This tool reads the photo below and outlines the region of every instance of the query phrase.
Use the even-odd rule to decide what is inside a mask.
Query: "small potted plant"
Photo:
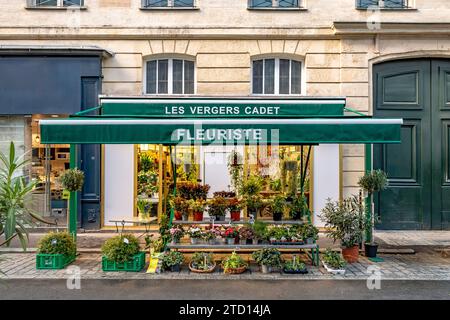
[[[243,201],[246,207],[247,207],[247,211],[249,216],[253,216],[254,219],[256,219],[258,215],[258,213],[263,206],[263,201],[260,195],[248,195],[243,197]]]
[[[306,266],[302,261],[298,259],[296,255],[293,255],[293,259],[291,260],[286,261],[283,265],[283,272],[289,274],[307,274],[308,272]]]
[[[242,257],[240,256],[234,251],[231,255],[225,258],[222,262],[222,268],[224,269],[224,273],[229,274],[240,274],[246,271],[248,264],[244,261]]]
[[[189,206],[190,208],[193,212],[193,220],[196,221],[203,221],[203,213],[206,207],[206,201],[201,199],[196,200],[192,199],[190,200],[189,201]]]
[[[227,227],[223,233],[223,237],[226,239],[226,243],[230,245],[235,244],[237,239],[239,235],[239,230],[233,227]]]
[[[252,244],[252,241],[254,237],[254,232],[251,226],[244,226],[239,229],[239,234],[240,244],[244,244],[242,245],[248,244]]]
[[[327,234],[334,242],[339,241],[341,242],[342,250],[342,254],[345,260],[349,263],[353,263],[357,261],[359,256],[359,245],[361,242],[365,224],[365,220],[361,212],[361,205],[358,196],[354,196],[340,201],[334,202],[329,199],[322,211],[320,217],[325,223],[325,227],[329,228]]]
[[[278,195],[274,197],[270,203],[270,207],[272,210],[273,216],[273,220],[276,221],[281,221],[286,207],[286,198],[282,195]]]
[[[190,236],[191,244],[199,244],[200,240],[201,239],[203,238],[203,234],[201,228],[195,225],[193,225],[188,229],[187,234]]]
[[[311,224],[312,223],[307,223],[303,225],[302,224],[301,232],[303,241],[307,244],[313,244],[317,241],[319,232],[318,228]]]
[[[165,270],[169,270],[172,272],[178,272],[181,270],[181,266],[184,261],[184,257],[182,253],[178,251],[166,251],[162,256],[162,266]]]
[[[188,219],[189,204],[188,201],[180,197],[176,197],[169,202],[171,206],[174,210],[174,216],[175,220],[180,220],[187,221]]]
[[[254,237],[252,241],[252,244],[256,245],[261,241],[265,240],[267,235],[267,224],[264,222],[256,219],[252,225],[252,229],[254,234]]]
[[[221,197],[215,197],[209,201],[208,204],[208,212],[211,217],[215,217],[216,222],[217,221],[224,221],[228,204],[227,200],[225,198]]]
[[[138,272],[145,266],[145,252],[141,251],[138,240],[133,234],[123,234],[122,235],[116,236],[109,239],[104,243],[101,249],[103,255],[102,260],[102,267],[103,271],[123,271]]]
[[[383,190],[388,186],[388,181],[386,173],[381,170],[374,170],[363,175],[358,182],[358,184],[367,194],[369,200],[370,206],[367,207],[368,213],[366,219],[366,227],[365,231],[366,235],[366,241],[364,244],[365,251],[365,255],[370,258],[373,258],[377,256],[378,244],[374,242],[373,234],[374,220],[374,215],[372,203],[373,203],[373,196],[374,194]]]
[[[83,186],[85,177],[83,171],[82,171],[77,168],[73,168],[75,169],[69,169],[64,171],[59,178],[59,182],[60,181],[63,188],[68,191],[73,192],[81,191]]]
[[[293,197],[292,201],[289,205],[289,213],[290,217],[294,220],[299,220],[304,216],[308,214],[309,214],[309,210],[308,206],[307,199],[304,195],[300,194]]]
[[[202,235],[202,237],[206,242],[206,243],[210,245],[214,245],[216,240],[217,235],[215,231],[212,229],[208,230],[205,230]]]
[[[180,242],[180,240],[184,235],[184,228],[180,225],[176,225],[169,229],[169,231],[171,236],[171,240],[172,244],[176,244]]]
[[[189,269],[193,272],[198,273],[210,273],[214,271],[216,266],[216,263],[215,263],[213,254],[204,252],[197,252],[192,255],[191,261],[189,265]]]
[[[241,212],[242,204],[240,200],[236,198],[232,198],[228,200],[228,209],[230,213],[231,219],[231,221],[240,221],[241,219]]]
[[[141,198],[138,198],[137,200],[137,204],[136,204],[138,211],[140,220],[145,220],[149,218],[149,213],[151,209],[151,202]]]
[[[280,266],[282,262],[281,253],[278,249],[274,248],[263,248],[263,249],[256,251],[252,254],[253,259],[261,266],[262,273],[268,273],[272,272],[272,268],[274,267],[278,267]]]
[[[38,253],[36,256],[36,269],[62,269],[75,260],[76,254],[76,244],[73,238],[73,236],[66,232],[51,232],[41,238],[38,244]]]
[[[330,250],[332,249],[327,249],[325,253],[323,254],[322,259],[322,263],[326,270],[331,273],[334,274],[345,274],[345,270],[346,262],[342,257],[340,253]]]

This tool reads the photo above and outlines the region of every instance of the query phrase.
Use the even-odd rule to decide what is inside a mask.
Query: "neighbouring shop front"
[[[79,113],[65,119],[45,119],[40,121],[41,139],[42,144],[69,144],[75,151],[75,145],[102,144],[102,227],[114,229],[115,221],[138,219],[140,209],[145,205],[150,216],[160,219],[163,213],[170,212],[169,199],[183,191],[185,185],[210,186],[203,189],[208,198],[229,193],[241,198],[239,183],[258,177],[258,199],[263,201],[282,194],[289,196],[301,194],[305,199],[312,214],[311,219],[319,227],[321,223],[317,215],[328,198],[340,199],[340,144],[358,144],[399,143],[401,119],[375,119],[357,114],[353,116],[344,116],[346,98],[248,98],[224,98],[210,97],[181,98],[111,97],[101,97],[99,107]],[[272,213],[261,206],[255,218],[273,220]],[[240,213],[240,218],[247,219],[251,213],[247,205]],[[286,213],[285,219],[293,218]]]

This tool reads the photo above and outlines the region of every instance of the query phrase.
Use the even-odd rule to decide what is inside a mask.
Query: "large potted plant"
[[[272,211],[273,215],[273,220],[276,221],[281,221],[286,207],[286,197],[282,195],[276,195],[270,202],[270,207]]]
[[[208,212],[210,216],[215,218],[216,221],[224,221],[225,219],[226,211],[228,206],[228,202],[225,198],[221,197],[215,197],[208,201]]]
[[[36,256],[36,269],[62,269],[75,260],[76,252],[76,244],[73,238],[73,236],[66,232],[51,232],[41,238],[38,244],[38,253]]]
[[[193,214],[193,220],[196,221],[203,221],[203,213],[206,207],[206,201],[201,199],[197,199],[197,200],[192,199],[190,200],[189,201],[189,208],[192,210]]]
[[[372,258],[376,257],[378,248],[378,244],[374,242],[373,234],[374,224],[375,223],[373,205],[373,196],[374,194],[383,190],[387,187],[388,181],[386,173],[381,170],[373,170],[375,171],[368,172],[363,176],[362,176],[358,182],[358,185],[367,193],[368,201],[370,205],[365,209],[368,210],[366,217],[366,241],[364,245],[365,249],[365,255]]]
[[[165,270],[169,270],[172,272],[179,272],[184,261],[184,256],[181,252],[177,251],[166,251],[162,256],[162,266]]]
[[[275,267],[280,267],[282,262],[281,253],[278,249],[274,248],[263,248],[263,249],[256,251],[252,254],[253,259],[261,266],[261,269],[263,273],[268,273],[272,272],[272,268]]]
[[[234,197],[235,198],[232,198],[228,199],[228,207],[227,205],[228,210],[230,213],[231,221],[240,221],[241,219],[241,214],[242,202],[238,199]]]
[[[246,271],[248,265],[241,256],[240,256],[234,251],[231,255],[225,258],[222,262],[222,267],[224,271],[224,273],[229,274],[240,274]]]
[[[102,267],[103,271],[124,271],[137,272],[143,269],[145,265],[145,252],[141,251],[138,240],[133,234],[123,234],[109,239],[104,243],[101,249],[103,257],[102,258]]]
[[[198,273],[210,273],[214,271],[216,266],[216,262],[214,261],[214,257],[212,253],[201,252],[197,252],[192,255],[191,261],[189,265],[189,269],[193,272]]]
[[[327,234],[334,242],[339,241],[341,242],[343,257],[349,263],[353,263],[357,261],[359,256],[359,245],[362,239],[362,233],[364,230],[365,220],[361,214],[361,205],[358,196],[352,196],[341,201],[333,202],[329,198],[319,217],[325,222],[325,227],[329,228]]]

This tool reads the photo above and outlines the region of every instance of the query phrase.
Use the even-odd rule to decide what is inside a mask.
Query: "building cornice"
[[[429,22],[417,23],[389,22],[382,22],[377,25],[376,24],[372,25],[365,22],[354,22],[336,21],[333,25],[334,34],[338,36],[353,35],[376,35],[380,34],[387,35],[450,35],[450,23]]]

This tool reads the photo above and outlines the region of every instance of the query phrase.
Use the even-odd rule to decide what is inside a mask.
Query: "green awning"
[[[41,134],[41,142],[45,144],[162,144],[170,145],[179,144],[252,144],[277,143],[287,145],[301,144],[392,143],[399,143],[402,119],[377,119],[361,117],[290,119],[146,119],[125,119],[109,118],[101,117],[40,120]]]

